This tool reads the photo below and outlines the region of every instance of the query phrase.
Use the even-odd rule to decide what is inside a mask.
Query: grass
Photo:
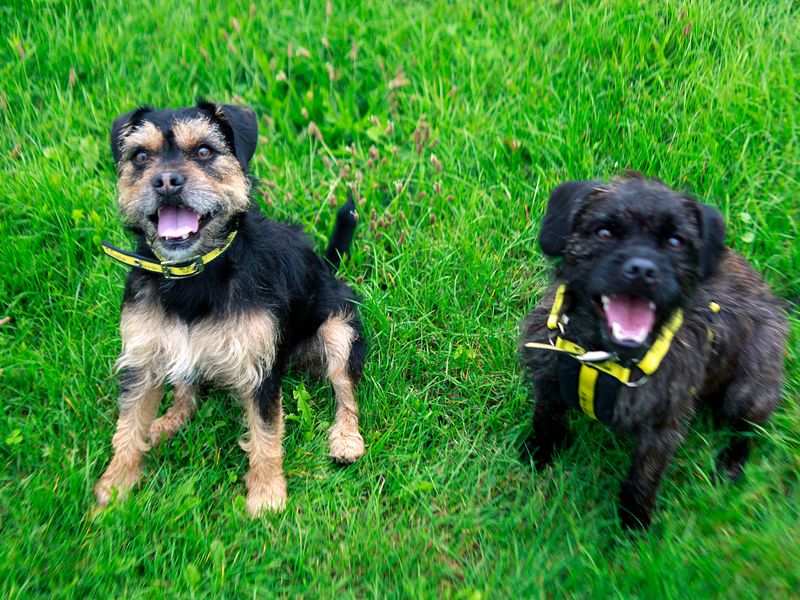
[[[538,300],[550,271],[535,241],[549,190],[566,178],[607,178],[625,168],[638,168],[721,208],[728,222],[728,243],[749,259],[782,297],[800,295],[798,221],[800,16],[794,1],[642,3],[630,0],[457,3],[307,2],[251,7],[250,3],[18,2],[0,6],[0,312],[11,320],[0,328],[0,591],[3,597],[231,597],[259,595],[505,597],[782,597],[800,590],[799,320],[793,316],[784,405],[764,430],[741,484],[713,486],[708,474],[723,440],[700,418],[664,481],[654,526],[647,535],[627,538],[616,523],[615,497],[628,463],[629,442],[576,415],[571,422],[579,441],[545,473],[534,474],[516,459],[516,443],[529,427],[530,404],[515,361],[516,324]],[[244,514],[240,410],[228,393],[212,392],[193,424],[149,458],[141,487],[129,500],[93,517],[91,488],[107,463],[116,412],[112,365],[119,348],[117,323],[125,271],[99,254],[100,239],[128,246],[113,200],[114,173],[107,138],[112,118],[136,105],[183,106],[200,97],[248,104],[264,117],[254,171],[262,183],[256,201],[270,217],[300,222],[322,249],[347,182],[358,182],[364,201],[355,253],[342,273],[360,295],[372,349],[359,397],[368,452],[353,468],[337,469],[326,460],[325,430],[333,414],[329,388],[296,374],[286,380],[288,510],[252,523]],[[308,134],[310,120],[318,126],[324,142]]]

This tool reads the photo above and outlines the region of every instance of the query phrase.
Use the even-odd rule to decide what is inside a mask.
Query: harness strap
[[[648,376],[655,372],[668,352],[675,334],[680,328],[683,322],[683,313],[682,309],[677,309],[672,316],[667,324],[661,329],[658,336],[648,351],[643,358],[639,360],[636,366]]]
[[[583,364],[613,376],[621,382],[627,384],[631,381],[631,369],[611,360],[601,361],[589,361],[581,358],[588,353],[583,347],[558,335],[552,345],[530,342],[526,343],[525,347],[559,351],[564,352],[571,355]],[[683,309],[677,309],[667,323],[663,326],[656,339],[643,357],[633,364],[647,376],[652,375],[658,368],[669,350],[675,334],[683,324]],[[547,320],[547,329],[553,331],[558,329],[561,319],[566,286],[562,284],[557,288],[554,302]],[[715,312],[719,312],[720,308],[718,304],[712,303],[709,307]]]
[[[596,405],[598,398],[602,397],[603,402],[608,402],[610,396],[616,397],[616,391],[620,383],[630,387],[635,387],[645,382],[659,367],[669,351],[675,335],[682,325],[684,320],[683,309],[677,309],[659,332],[655,340],[643,357],[628,367],[613,360],[613,356],[604,353],[588,352],[581,346],[558,335],[547,344],[535,342],[524,343],[525,347],[559,352],[570,357],[581,364],[573,376],[577,376],[577,403],[583,411],[593,419],[598,419]],[[563,333],[566,319],[562,319],[562,315],[566,286],[562,284],[557,288],[554,302],[547,320],[547,329],[552,332],[559,330]],[[645,375],[642,379],[632,383],[632,373],[634,367]],[[715,314],[721,311],[720,304],[711,301],[708,308]],[[600,373],[609,375],[618,382],[614,387],[612,380],[601,378]],[[707,330],[709,341],[714,340],[710,326]],[[604,405],[601,410],[608,413],[608,407]],[[575,383],[570,386],[575,393]]]
[[[578,390],[578,398],[581,410],[594,420],[598,420],[595,411],[595,390],[599,372],[597,369],[591,367],[586,364],[581,364],[579,373]]]
[[[607,373],[623,383],[629,383],[631,376],[631,369],[612,361],[594,362],[589,363],[582,361],[579,357],[586,354],[586,350],[577,344],[558,336],[553,343],[553,345],[531,342],[526,343],[524,347],[556,351],[568,354],[583,364],[590,365],[591,368]]]
[[[556,330],[561,316],[562,307],[566,290],[566,286],[562,283],[557,289],[554,302],[547,322],[547,328],[550,330]]]
[[[234,229],[228,235],[223,245],[201,256],[196,256],[189,261],[182,261],[178,262],[166,260],[158,262],[152,261],[137,254],[124,251],[106,242],[102,242],[102,249],[105,254],[120,263],[152,272],[161,273],[166,279],[184,279],[198,274],[204,270],[205,265],[216,259],[228,249],[237,235],[238,230]]]

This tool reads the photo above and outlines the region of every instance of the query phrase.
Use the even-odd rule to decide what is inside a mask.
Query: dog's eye
[[[133,156],[133,160],[138,164],[142,164],[146,163],[149,159],[149,154],[145,151],[137,151]]]
[[[684,243],[682,238],[678,236],[670,236],[665,242],[666,247],[674,249],[680,248]]]
[[[195,153],[196,157],[202,159],[209,159],[213,154],[213,150],[209,147],[204,145],[198,147]]]
[[[614,239],[613,233],[606,227],[600,227],[595,231],[595,235],[601,240],[606,241]]]

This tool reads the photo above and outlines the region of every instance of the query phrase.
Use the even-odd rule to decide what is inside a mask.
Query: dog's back
[[[755,272],[745,259],[730,249],[726,249],[717,273],[699,288],[688,311],[687,326],[705,331],[709,339],[708,355],[705,359],[706,370],[703,385],[698,394],[700,401],[720,411],[724,418],[735,416],[757,423],[763,423],[777,406],[782,391],[783,367],[788,329],[787,320],[782,310],[783,303],[775,297],[761,276]]]

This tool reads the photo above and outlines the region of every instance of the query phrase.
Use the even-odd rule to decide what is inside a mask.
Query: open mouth
[[[162,241],[170,245],[179,245],[193,238],[207,222],[208,217],[202,217],[192,210],[183,206],[165,205],[159,208],[158,214],[151,217],[157,227],[157,233]]]
[[[605,317],[610,335],[615,342],[621,345],[631,347],[637,347],[643,344],[650,334],[656,320],[656,306],[653,302],[643,298],[628,296],[613,296],[601,295],[602,311]]]

